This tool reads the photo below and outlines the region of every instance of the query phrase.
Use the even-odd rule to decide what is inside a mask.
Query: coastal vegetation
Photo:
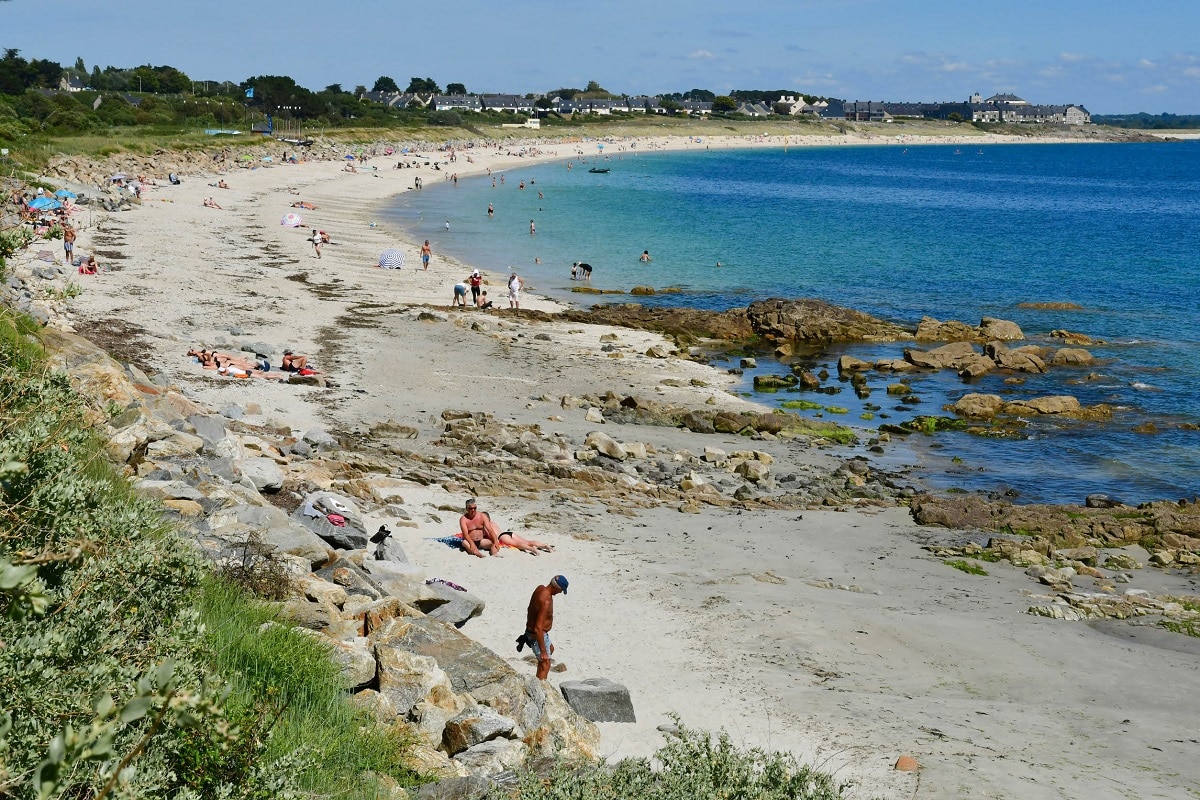
[[[534,770],[526,769],[519,773],[519,783],[515,789],[494,788],[487,800],[678,800],[691,800],[695,798],[740,797],[764,800],[837,800],[848,786],[837,784],[830,775],[797,762],[792,756],[755,748],[742,749],[734,745],[724,732],[716,736],[687,728],[676,721],[675,729],[652,759],[625,759],[613,766],[598,764],[581,767],[577,764],[558,763],[548,779]]]
[[[374,797],[372,774],[411,784],[419,778],[400,764],[411,739],[406,732],[370,726],[349,708],[336,670],[321,645],[275,622],[275,608],[213,575],[205,562],[177,537],[155,503],[139,498],[109,465],[92,423],[105,412],[74,392],[64,375],[47,368],[32,320],[0,310],[0,797],[191,797],[272,798],[338,791],[345,796]]]

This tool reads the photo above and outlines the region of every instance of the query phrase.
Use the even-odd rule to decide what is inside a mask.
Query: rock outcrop
[[[799,342],[864,341],[893,341],[912,338],[910,333],[897,325],[880,320],[865,313],[841,307],[816,299],[787,300],[775,298],[751,303],[746,310],[746,316],[754,333],[772,340]]]

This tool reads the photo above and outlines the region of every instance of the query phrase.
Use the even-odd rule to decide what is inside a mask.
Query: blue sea
[[[956,431],[894,439],[883,462],[910,467],[913,481],[931,488],[1006,493],[1017,502],[1081,503],[1088,493],[1105,493],[1130,503],[1200,495],[1200,432],[1186,428],[1200,419],[1200,143],[857,146],[721,151],[658,152],[583,143],[572,157],[553,162],[484,177],[448,182],[426,175],[427,188],[397,197],[387,217],[439,251],[498,274],[515,267],[532,290],[579,304],[626,301],[723,309],[770,297],[815,297],[913,327],[925,315],[977,324],[984,315],[1014,320],[1032,342],[1056,345],[1046,335],[1057,328],[1084,333],[1105,343],[1087,347],[1101,361],[1088,369],[1057,368],[1013,386],[999,372],[966,384],[950,372],[906,376],[921,403],[906,406],[884,392],[897,376],[871,372],[872,396],[861,401],[836,375],[835,362],[843,352],[869,360],[899,356],[909,343],[834,346],[779,363],[765,352],[740,389],[769,404],[807,398],[828,407],[804,412],[869,431],[922,414],[946,415],[941,407],[972,391],[1017,398],[1072,393],[1086,405],[1111,404],[1114,418],[1104,423],[1032,418],[1017,439],[995,439]],[[754,373],[783,374],[795,362],[830,370],[835,394],[753,392]],[[638,298],[571,294],[570,266],[575,260],[593,264],[593,288],[678,287],[681,293]],[[1077,303],[1083,310],[1035,310],[1021,303]],[[644,249],[654,260],[638,261]]]

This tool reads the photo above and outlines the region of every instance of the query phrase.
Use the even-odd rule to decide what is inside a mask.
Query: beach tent
[[[404,255],[400,250],[394,249],[390,249],[383,251],[379,258],[378,266],[387,269],[396,269],[401,268],[404,264]]]
[[[293,212],[289,212],[282,217],[280,224],[287,227],[298,227],[302,221],[301,215]]]

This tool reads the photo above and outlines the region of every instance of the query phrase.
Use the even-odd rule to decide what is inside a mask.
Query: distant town
[[[984,99],[978,92],[963,102],[920,103],[914,102],[847,101],[781,94],[775,102],[738,100],[732,97],[715,97],[711,100],[679,99],[668,96],[626,96],[611,98],[518,95],[514,94],[447,94],[373,91],[362,93],[361,99],[401,108],[419,107],[437,111],[503,111],[535,117],[540,113],[556,112],[561,115],[630,113],[708,115],[716,112],[755,117],[786,115],[865,122],[885,122],[902,118],[913,118],[992,123],[1089,124],[1092,115],[1081,105],[1037,105],[1013,94],[997,94]]]

